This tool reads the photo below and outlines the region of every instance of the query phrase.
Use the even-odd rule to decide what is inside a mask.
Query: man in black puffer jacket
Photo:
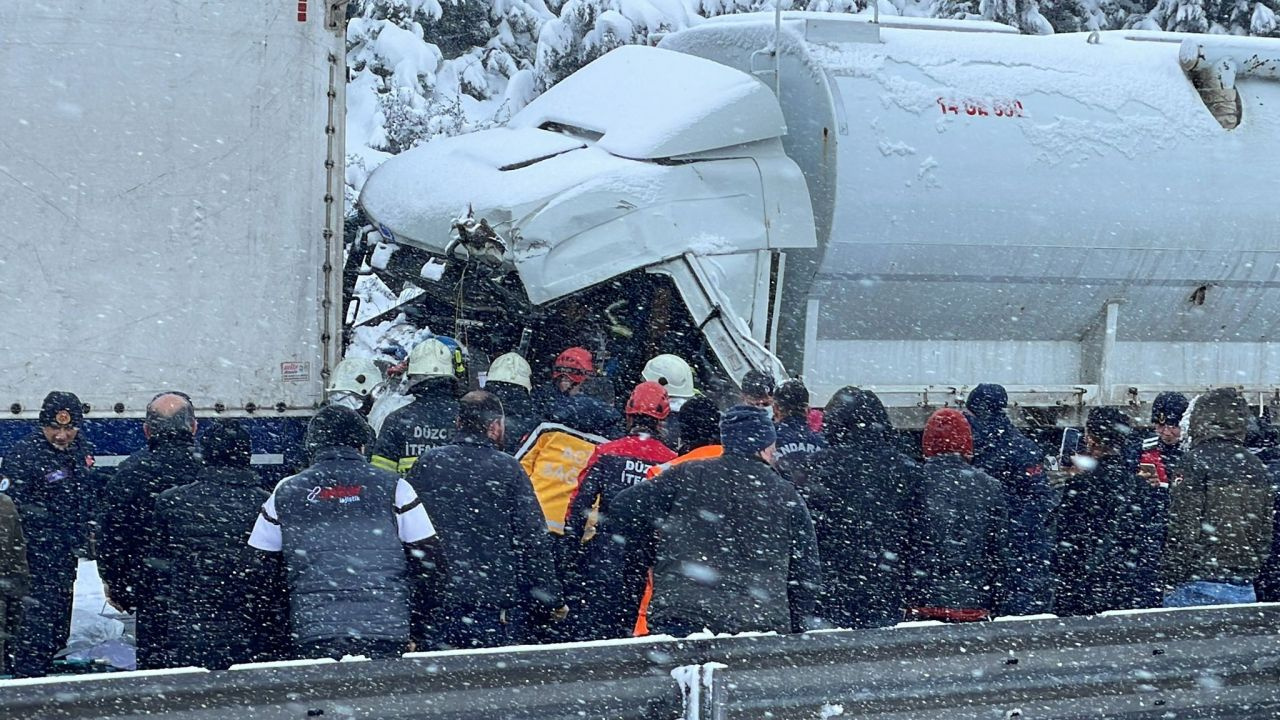
[[[886,410],[875,394],[851,386],[838,391],[825,408],[824,433],[828,448],[812,455],[805,467],[792,475],[814,518],[820,554],[824,560],[824,587],[819,599],[819,616],[835,627],[852,629],[891,626],[902,620],[904,604],[904,570],[902,560],[908,536],[908,509],[921,484],[919,465],[897,452]]]
[[[200,438],[204,466],[195,482],[162,492],[156,503],[156,595],[165,614],[167,635],[164,644],[171,665],[224,669],[233,664],[280,658],[279,637],[271,644],[272,631],[281,627],[279,615],[270,614],[284,593],[273,565],[259,561],[258,554],[247,543],[250,528],[269,493],[259,487],[259,476],[250,466],[251,446],[249,434],[235,420],[216,423]]]
[[[813,628],[815,596],[822,577],[810,514],[792,485],[779,477],[769,464],[775,451],[776,431],[765,409],[739,405],[726,412],[721,423],[723,457],[684,462],[622,492],[613,500],[613,513],[603,521],[601,531],[611,542],[625,541],[623,571],[607,578],[620,587],[612,623],[620,637],[633,629],[648,569],[652,567],[653,593],[647,621],[652,633],[681,636],[707,629],[717,633],[762,632],[802,632]]]
[[[188,483],[198,475],[201,465],[195,453],[194,437],[197,426],[195,411],[188,396],[178,393],[164,393],[154,398],[147,408],[143,428],[148,447],[133,454],[120,465],[107,487],[100,522],[102,536],[99,546],[99,564],[108,598],[119,608],[135,612],[137,619],[138,669],[166,668],[171,663],[162,649],[165,636],[164,613],[159,609],[153,588],[155,556],[160,549],[154,535],[154,512],[156,499],[163,491]]]
[[[442,586],[415,589],[415,643],[424,648],[487,647],[520,644],[525,640],[530,618],[563,617],[564,606],[545,520],[529,479],[517,460],[502,452],[504,420],[501,402],[488,391],[472,391],[459,402],[458,429],[451,445],[431,450],[419,459],[406,479],[428,507],[449,509],[435,520],[443,540],[441,548],[445,570]]]
[[[1267,466],[1245,447],[1250,409],[1246,398],[1235,388],[1216,388],[1194,399],[1188,416],[1190,450],[1182,457],[1182,479],[1171,485],[1167,540],[1161,562],[1161,578],[1173,591],[1165,596],[1164,607],[1172,607],[1255,602],[1254,582],[1269,556],[1273,537],[1274,492]]]

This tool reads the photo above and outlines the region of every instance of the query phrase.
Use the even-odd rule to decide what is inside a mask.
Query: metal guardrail
[[[402,660],[262,666],[212,673],[197,671],[155,675],[133,673],[36,682],[0,683],[0,718],[62,720],[97,717],[202,720],[233,718],[239,720],[393,718],[461,719],[466,718],[615,718],[639,720],[769,718],[1100,718],[1277,718],[1280,709],[1280,604],[1075,618],[813,633],[801,636],[759,636],[682,640],[655,640],[411,655]]]

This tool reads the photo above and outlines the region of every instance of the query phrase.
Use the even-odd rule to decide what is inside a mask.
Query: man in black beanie
[[[358,412],[342,406],[327,406],[310,421],[304,441],[313,463],[307,470],[281,481],[262,507],[248,543],[259,550],[279,555],[287,578],[292,640],[298,658],[340,658],[344,655],[394,657],[408,649],[410,637],[410,574],[420,566],[407,560],[406,547],[428,567],[438,567],[436,531],[413,487],[393,472],[375,467],[365,460],[364,449],[370,438],[370,429]],[[395,526],[397,533],[385,532]]]
[[[648,614],[649,629],[656,634],[685,635],[706,629],[716,633],[763,632],[801,632],[812,627],[815,597],[821,577],[812,522],[800,495],[769,466],[775,452],[776,432],[770,415],[760,407],[736,406],[725,413],[720,425],[723,457],[686,462],[662,472],[653,481],[636,485],[618,496],[603,531],[625,540],[624,595],[628,600],[619,619],[624,627],[632,621],[650,567],[653,572],[653,595]]]
[[[171,664],[218,669],[258,660],[277,659],[278,636],[270,632],[283,624],[271,612],[282,593],[273,565],[258,561],[258,553],[246,545],[250,528],[269,494],[261,488],[258,474],[250,467],[252,448],[249,433],[234,419],[214,423],[199,439],[204,465],[194,482],[164,491],[156,501],[156,592],[164,618],[165,637],[161,641]]]
[[[23,602],[25,617],[12,643],[13,673],[19,677],[37,677],[46,674],[50,662],[67,641],[70,626],[72,598],[78,555],[86,543],[94,493],[93,448],[80,431],[84,414],[83,403],[71,392],[53,391],[44,399],[39,416],[40,428],[14,445],[0,469],[0,491],[8,484],[7,492],[16,504],[27,541],[30,566],[37,569],[32,575],[29,591]]]

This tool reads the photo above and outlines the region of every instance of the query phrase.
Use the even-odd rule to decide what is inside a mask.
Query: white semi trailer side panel
[[[322,3],[250,2],[205,3],[151,2],[126,8],[108,0],[66,0],[56,3],[0,2],[0,86],[6,107],[0,113],[0,288],[0,405],[31,418],[48,389],[73,390],[99,415],[137,414],[158,389],[188,391],[199,409],[243,413],[247,405],[303,413],[322,400],[323,374],[334,359],[341,331],[337,326],[337,281],[325,268],[340,268],[343,50],[342,31],[330,29]]]

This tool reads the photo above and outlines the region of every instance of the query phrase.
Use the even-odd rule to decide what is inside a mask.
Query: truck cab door
[[[652,273],[665,274],[671,277],[697,327],[729,376],[736,382],[749,370],[756,369],[777,378],[786,377],[785,369],[779,360],[753,333],[741,312],[751,308],[739,308],[713,277],[714,271],[708,265],[710,258],[692,253],[687,253],[681,257],[663,263],[650,269]],[[756,305],[768,302],[768,279],[766,275],[764,293],[756,292]]]

